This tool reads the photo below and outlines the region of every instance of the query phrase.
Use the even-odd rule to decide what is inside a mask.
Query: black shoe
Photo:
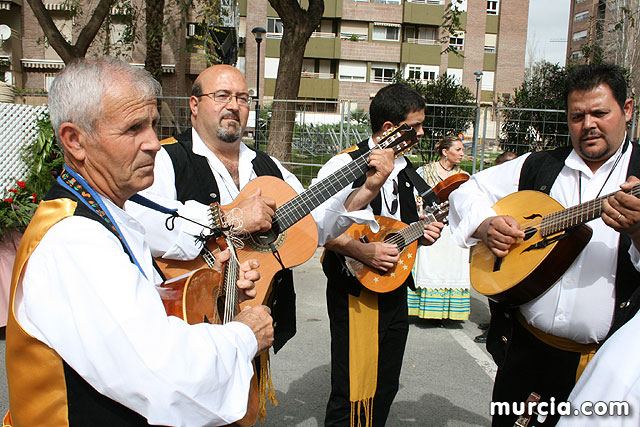
[[[479,335],[474,338],[474,342],[479,343],[486,343],[487,341],[487,331],[485,331],[480,335]]]
[[[489,328],[490,324],[488,323],[480,323],[482,324],[478,324],[478,329],[483,330],[487,330]]]

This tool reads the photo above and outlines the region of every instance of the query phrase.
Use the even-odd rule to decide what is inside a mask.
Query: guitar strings
[[[520,224],[520,230],[525,230],[528,228],[539,228],[545,221],[544,227],[554,230],[558,227],[560,229],[567,228],[567,217],[576,217],[579,215],[581,219],[583,215],[596,213],[602,210],[602,202],[609,197],[617,193],[617,191],[587,202],[583,204],[575,206],[559,211],[553,212],[541,218],[537,218],[533,220],[524,222]],[[474,247],[474,252],[481,254],[492,251],[486,245]],[[628,193],[636,197],[640,197],[640,184],[636,184]],[[522,240],[519,238],[516,244]]]

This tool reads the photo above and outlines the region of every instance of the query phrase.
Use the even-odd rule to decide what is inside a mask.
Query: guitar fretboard
[[[376,146],[330,175],[276,209],[273,221],[273,227],[281,232],[286,230],[307,215],[314,209],[351,183],[365,174],[368,169],[368,157],[373,149],[394,148],[397,155],[414,145],[417,141],[414,130],[404,124],[387,136]]]
[[[424,232],[424,226],[433,222],[442,221],[447,216],[449,208],[448,206],[448,202],[444,202],[443,204],[439,205],[436,212],[428,212],[425,218],[411,224],[398,232],[396,236],[385,242],[390,243],[394,243],[399,245],[399,250],[401,250],[422,236]]]
[[[602,214],[602,204],[604,200],[616,193],[614,192],[609,194],[575,206],[546,215],[542,220],[540,231],[543,236],[549,236],[574,227],[581,225],[598,217]],[[637,197],[640,197],[640,183],[627,192]]]

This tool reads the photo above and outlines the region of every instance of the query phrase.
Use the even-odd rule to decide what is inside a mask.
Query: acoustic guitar
[[[496,257],[485,244],[481,242],[474,246],[470,268],[470,278],[472,286],[480,293],[495,301],[514,307],[521,305],[541,296],[555,284],[572,264],[592,237],[592,229],[584,224],[599,217],[602,212],[602,202],[614,193],[565,209],[562,205],[546,194],[530,190],[525,190],[510,194],[499,201],[492,208],[499,215],[510,215],[520,223],[520,229],[524,231],[525,237],[514,244],[504,258]],[[640,195],[640,183],[629,192],[637,197]]]
[[[161,297],[167,314],[181,318],[190,324],[206,323],[223,324],[231,322],[238,312],[238,294],[237,281],[239,277],[240,264],[233,246],[228,244],[225,235],[216,239],[220,250],[230,249],[231,255],[228,261],[224,264],[224,275],[213,269],[214,256],[213,252],[207,252],[206,261],[209,268],[203,268],[167,281],[156,287]],[[251,380],[249,394],[247,412],[243,418],[230,425],[234,427],[246,427],[253,426],[256,422],[259,410],[259,390],[254,359],[254,374]],[[220,224],[219,213],[214,210],[214,224]]]
[[[378,233],[373,233],[368,225],[353,224],[345,233],[349,236],[364,243],[375,242],[383,242],[397,245],[400,258],[397,264],[387,272],[382,272],[358,260],[349,257],[345,258],[347,268],[358,280],[364,286],[371,291],[379,293],[385,293],[393,291],[403,284],[411,272],[414,264],[417,248],[417,240],[423,235],[424,227],[433,222],[442,222],[447,223],[447,217],[449,209],[448,197],[450,193],[467,180],[469,176],[463,173],[454,175],[440,182],[433,190],[443,203],[436,205],[435,203],[424,212],[425,218],[408,225],[400,221],[386,217],[374,216],[380,227]]]
[[[272,280],[275,274],[282,269],[298,266],[311,258],[317,249],[318,239],[317,228],[310,212],[368,171],[368,157],[372,150],[392,148],[396,156],[405,152],[418,142],[415,130],[404,124],[385,133],[377,142],[376,146],[330,175],[299,194],[282,180],[271,176],[261,176],[249,182],[231,204],[221,207],[226,213],[236,208],[241,201],[254,194],[257,188],[261,188],[262,196],[274,199],[277,207],[272,222],[272,228],[266,232],[258,232],[245,236],[237,250],[238,260],[242,262],[251,259],[257,259],[261,265],[259,269],[261,277],[255,284],[257,295],[254,301],[264,304],[268,302]],[[202,267],[205,261],[200,257],[192,261],[156,260],[161,269],[167,277],[175,277]],[[216,244],[211,239],[207,245],[210,250],[216,251]]]

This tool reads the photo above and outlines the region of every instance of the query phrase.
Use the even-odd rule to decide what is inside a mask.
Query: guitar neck
[[[543,217],[540,229],[542,235],[547,236],[584,224],[599,217],[602,213],[602,202],[617,192],[613,192],[604,196],[557,212],[552,213]],[[627,192],[637,197],[640,197],[640,183]]]
[[[367,160],[371,151],[369,151],[338,170],[290,200],[278,208],[276,210],[273,220],[275,229],[276,225],[281,232],[289,228],[335,194],[366,173],[369,168]]]
[[[436,212],[427,212],[426,217],[418,221],[411,224],[402,230],[398,232],[404,242],[404,246],[407,246],[416,240],[423,236],[425,225],[438,221],[442,221],[447,216],[449,208],[448,207],[448,201],[439,206]]]

